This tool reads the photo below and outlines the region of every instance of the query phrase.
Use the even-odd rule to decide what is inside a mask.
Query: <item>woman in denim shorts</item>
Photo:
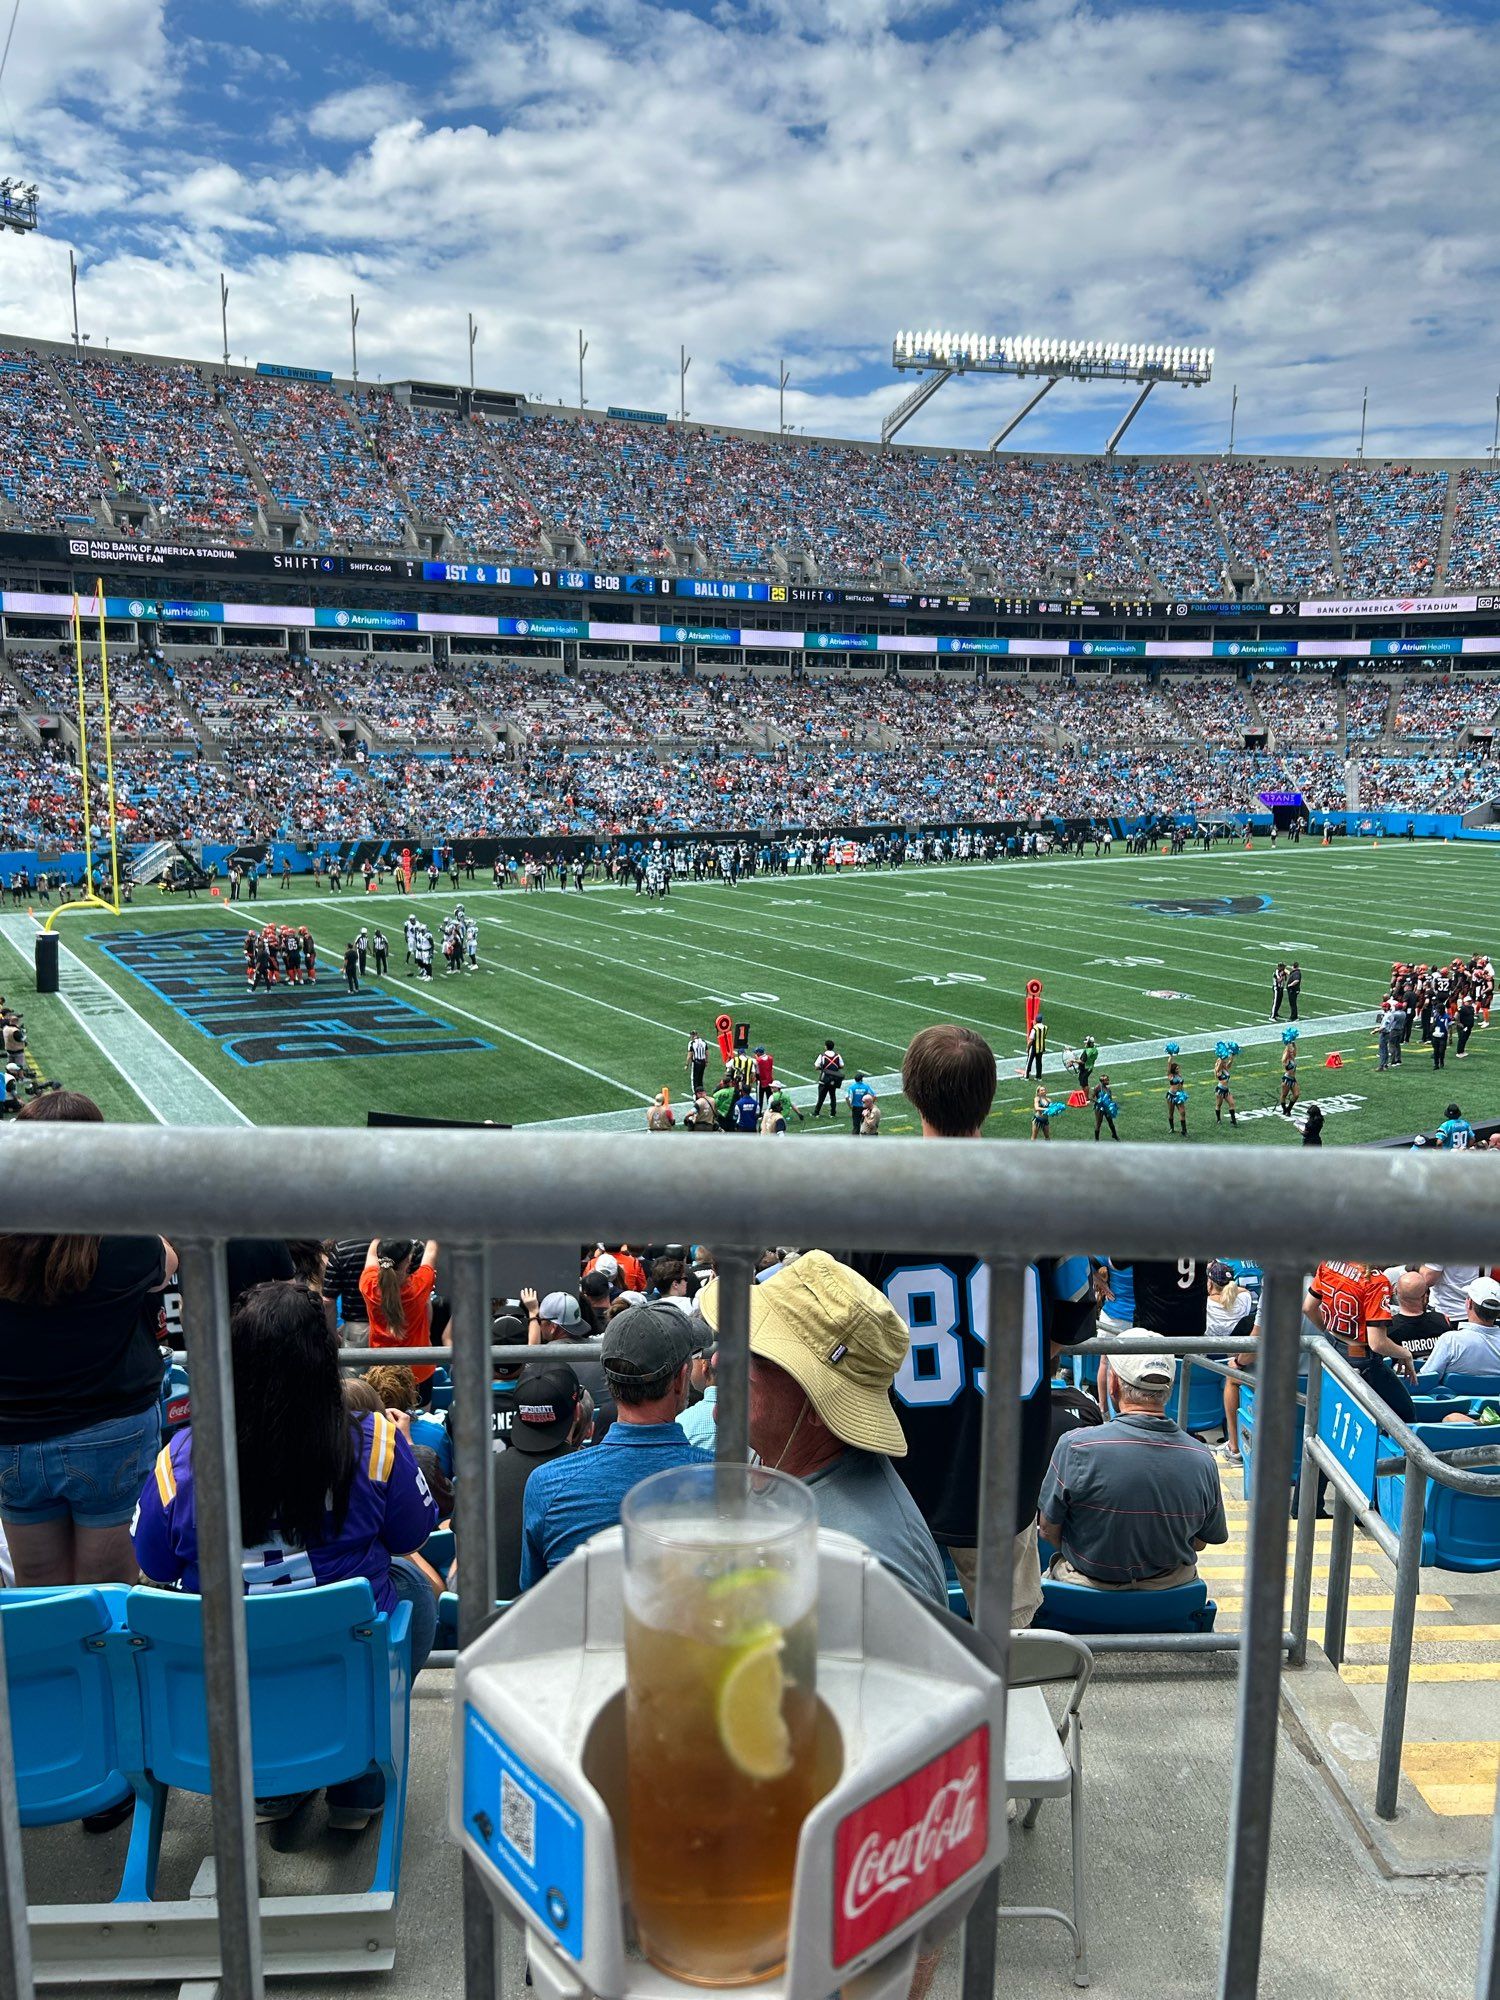
[[[159,1446],[162,1361],[155,1334],[157,1316],[154,1298],[175,1269],[175,1255],[161,1238],[0,1235],[0,1511],[20,1587],[134,1581],[138,1573],[128,1527]],[[103,1121],[96,1104],[79,1094],[59,1090],[28,1101],[15,1124]]]

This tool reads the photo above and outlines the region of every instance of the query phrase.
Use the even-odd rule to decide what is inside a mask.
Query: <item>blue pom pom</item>
[[[1227,1044],[1230,1057],[1237,1057],[1240,1052],[1240,1046],[1237,1042],[1231,1041]]]
[[[1299,1039],[1300,1031],[1296,1026],[1289,1026],[1283,1030],[1282,1042],[1286,1045],[1294,1044]]]
[[[1219,1059],[1228,1059],[1232,1053],[1231,1044],[1223,1039],[1216,1043],[1216,1054]]]
[[[1176,1056],[1180,1051],[1180,1045],[1174,1041],[1170,1041],[1165,1044],[1165,1053],[1170,1056]]]
[[[1062,1101],[1048,1103],[1045,1114],[1050,1118],[1062,1114],[1067,1108],[1066,1103]]]

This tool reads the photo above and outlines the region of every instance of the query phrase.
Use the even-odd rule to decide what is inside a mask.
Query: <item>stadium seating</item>
[[[238,540],[251,538],[257,528],[257,499],[247,467],[232,431],[220,418],[214,381],[192,366],[164,367],[95,358],[61,365],[98,441],[109,455],[119,486],[152,504],[164,529],[181,532],[190,529]]]
[[[1494,585],[1500,577],[1500,473],[1493,466],[1487,468],[1467,467],[1459,474],[1452,535],[1443,580],[1449,587]]]
[[[1495,1497],[1462,1493],[1436,1480],[1426,1480],[1421,1559],[1423,1566],[1462,1572],[1500,1571],[1500,1467],[1475,1467],[1495,1479]],[[1495,1426],[1418,1422],[1412,1427],[1417,1438],[1436,1453],[1496,1443]],[[1377,1478],[1377,1501],[1382,1518],[1399,1530],[1407,1472]],[[1394,1455],[1398,1447],[1382,1436],[1381,1456]]]
[[[1044,1576],[1042,1584],[1043,1603],[1035,1622],[1038,1628],[1078,1635],[1203,1633],[1213,1631],[1218,1607],[1209,1598],[1207,1584],[1200,1579],[1168,1589],[1100,1591]]]

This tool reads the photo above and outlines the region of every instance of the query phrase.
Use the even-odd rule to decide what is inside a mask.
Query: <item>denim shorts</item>
[[[0,1446],[0,1522],[22,1526],[69,1519],[86,1528],[107,1529],[129,1523],[161,1445],[160,1406],[154,1402],[149,1410],[40,1442]]]

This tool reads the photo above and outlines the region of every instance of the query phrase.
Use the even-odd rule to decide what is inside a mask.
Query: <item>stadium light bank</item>
[[[38,225],[38,190],[35,184],[25,185],[11,178],[0,179],[0,227],[22,234],[35,230]]]
[[[1214,349],[927,330],[898,332],[892,344],[892,366],[899,372],[919,371],[924,378],[887,416],[881,425],[881,443],[887,443],[955,373],[1042,378],[1040,386],[1019,411],[989,440],[988,450],[994,451],[1061,379],[1139,384],[1140,391],[1104,449],[1112,454],[1152,390],[1161,383],[1200,387],[1212,379]]]

